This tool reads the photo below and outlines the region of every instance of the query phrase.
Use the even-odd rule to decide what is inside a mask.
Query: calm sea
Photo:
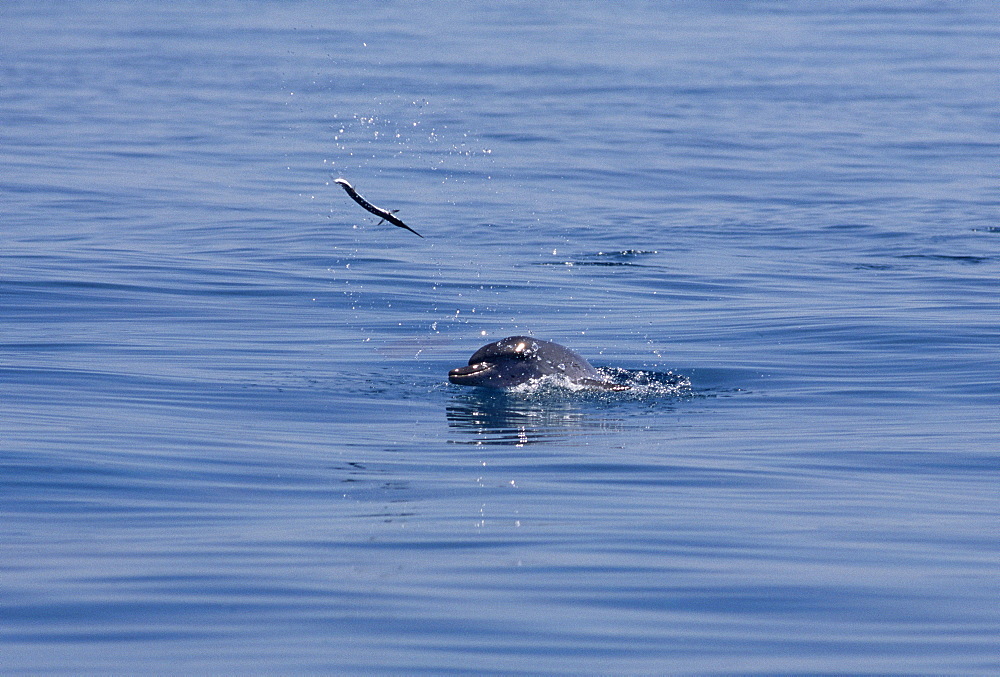
[[[997,674],[1000,659],[1000,10],[994,2],[326,2],[5,2],[0,8],[0,667],[3,674]],[[446,375],[481,345],[517,333],[570,345],[598,366],[656,382],[670,373],[690,379],[691,389],[639,388],[627,393],[490,393],[448,384]],[[377,222],[331,182],[341,176],[425,237]]]

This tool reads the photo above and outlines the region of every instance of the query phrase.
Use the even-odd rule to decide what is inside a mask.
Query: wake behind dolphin
[[[512,336],[484,346],[471,355],[468,366],[452,369],[449,373],[449,379],[453,384],[499,389],[510,388],[551,375],[564,377],[574,385],[611,391],[628,390],[629,386],[618,384],[607,379],[579,354],[559,344],[524,336]]]

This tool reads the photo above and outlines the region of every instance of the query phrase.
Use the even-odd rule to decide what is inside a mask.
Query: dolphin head
[[[454,384],[496,388],[506,388],[515,386],[543,375],[538,369],[534,339],[522,336],[514,336],[483,346],[472,355],[467,366],[452,369],[449,373],[449,380]]]
[[[569,349],[554,343],[525,336],[512,336],[484,346],[472,355],[467,366],[452,369],[449,373],[449,381],[455,384],[493,388],[510,388],[547,375],[556,374],[564,376],[576,384],[607,389],[623,389],[610,383],[580,355]]]

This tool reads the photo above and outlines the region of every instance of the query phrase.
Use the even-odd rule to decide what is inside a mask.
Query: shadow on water
[[[637,410],[647,411],[651,408],[671,409],[680,399],[693,396],[688,378],[671,373],[633,371],[621,369],[602,369],[604,373],[619,383],[629,384],[630,389],[625,391],[601,391],[589,389],[572,389],[556,382],[544,380],[508,390],[495,390],[483,388],[466,388],[454,396],[446,409],[446,416],[450,427],[462,435],[449,441],[455,444],[518,446],[564,440],[595,432],[621,430],[624,426],[624,421]]]

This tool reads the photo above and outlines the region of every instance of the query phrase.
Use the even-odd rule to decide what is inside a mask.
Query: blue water
[[[619,3],[5,2],[0,13],[0,668],[6,674],[374,673],[439,674],[996,674],[1000,666],[1000,10],[993,2],[628,2]],[[691,389],[641,388],[625,393],[490,393],[448,384],[446,375],[485,343],[524,332],[573,347],[600,367],[649,379],[686,376]],[[331,182],[340,175],[426,237],[378,223]]]

